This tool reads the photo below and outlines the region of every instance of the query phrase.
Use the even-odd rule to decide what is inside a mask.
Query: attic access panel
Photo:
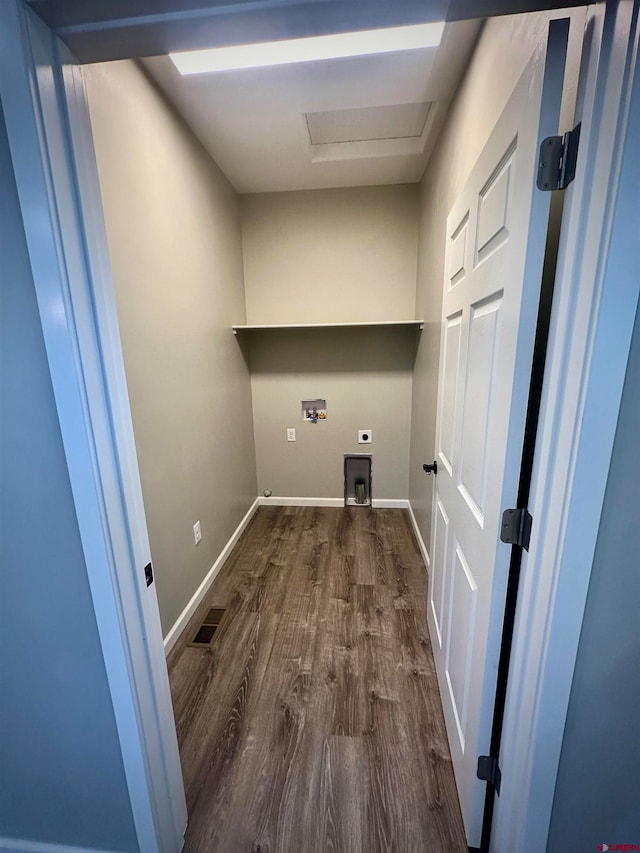
[[[431,104],[427,102],[421,102],[374,107],[343,109],[305,114],[311,143],[315,145],[396,139],[419,138],[424,131]]]

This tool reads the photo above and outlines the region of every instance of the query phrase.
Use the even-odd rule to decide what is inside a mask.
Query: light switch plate
[[[296,440],[296,432],[295,428],[287,428],[287,441],[291,442],[295,442]]]
[[[193,526],[194,539],[195,545],[198,545],[202,537],[200,521],[198,520]]]
[[[363,444],[372,443],[372,429],[362,429],[358,431],[358,443]]]

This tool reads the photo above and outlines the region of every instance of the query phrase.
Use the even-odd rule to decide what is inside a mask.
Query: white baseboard
[[[384,508],[409,509],[409,501],[406,499],[373,499],[373,508]]]
[[[272,496],[270,497],[259,497],[260,506],[292,506],[325,507],[344,507],[344,498],[300,497],[290,497]],[[409,508],[409,501],[405,499],[373,499],[372,504],[373,508]]]
[[[408,503],[409,514],[419,547],[428,573],[430,573],[430,556],[425,544],[410,502]]]
[[[80,847],[25,840],[23,839],[0,838],[0,853],[113,853],[110,851],[100,850],[93,848]]]
[[[345,499],[341,498],[300,497],[290,497],[272,496],[270,497],[262,497],[258,498],[261,506],[266,506],[270,505],[279,506],[293,506],[342,507]]]
[[[168,655],[204,597],[215,578],[223,566],[241,535],[259,506],[262,499],[257,497],[226,544],[210,570],[164,639],[164,646],[165,656]]]

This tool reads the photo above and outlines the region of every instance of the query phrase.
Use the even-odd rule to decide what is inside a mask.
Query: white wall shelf
[[[318,323],[286,324],[256,324],[234,325],[232,327],[233,333],[237,335],[238,331],[272,330],[320,329],[344,328],[389,327],[402,327],[411,328],[422,331],[424,324],[422,320],[398,320],[396,321],[376,321],[354,322]]]

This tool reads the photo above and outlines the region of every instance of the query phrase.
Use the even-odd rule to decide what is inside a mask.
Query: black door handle
[[[433,464],[423,464],[423,470],[428,474],[437,474],[437,461],[434,460]]]

